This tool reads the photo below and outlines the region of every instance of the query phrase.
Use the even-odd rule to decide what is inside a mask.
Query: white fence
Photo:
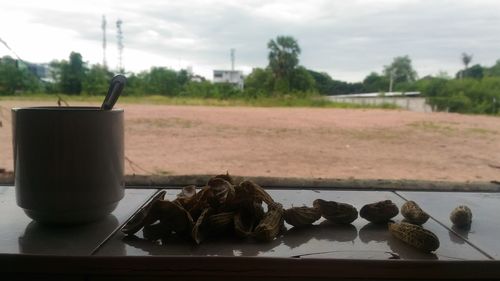
[[[433,112],[432,107],[426,103],[426,99],[422,97],[386,97],[382,96],[376,97],[348,97],[344,96],[340,97],[336,96],[327,96],[328,99],[335,102],[353,103],[362,104],[378,105],[385,104],[393,104],[401,108],[417,112]]]

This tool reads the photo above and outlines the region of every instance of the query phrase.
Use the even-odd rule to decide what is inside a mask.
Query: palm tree
[[[293,37],[289,36],[278,36],[275,40],[271,39],[268,43],[269,53],[268,57],[269,59],[269,66],[274,75],[276,79],[283,79],[288,80],[293,70],[299,63],[298,56],[301,51],[299,46],[297,42]]]
[[[465,67],[463,71],[462,70],[461,78],[463,78],[468,68],[468,66],[472,60],[473,56],[472,54],[468,54],[464,52],[463,54],[462,52],[462,61]]]

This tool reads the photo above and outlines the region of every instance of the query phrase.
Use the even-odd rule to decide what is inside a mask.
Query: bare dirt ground
[[[445,113],[421,113],[393,110],[368,110],[292,108],[211,107],[122,104],[126,118],[126,174],[162,174],[167,175],[228,173],[244,176],[267,176],[321,178],[384,179],[410,179],[464,181],[487,181],[500,179],[500,117],[475,116]],[[0,101],[1,110],[0,119],[4,124],[0,129],[0,167],[12,171],[10,108],[14,106],[28,106],[54,103],[38,102]]]

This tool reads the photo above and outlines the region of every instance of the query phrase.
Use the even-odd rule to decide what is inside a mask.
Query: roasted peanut
[[[402,241],[416,248],[426,252],[431,252],[436,250],[439,248],[440,244],[438,237],[430,231],[425,229],[420,226],[408,223],[402,223],[389,223],[388,228],[391,234]]]
[[[429,218],[429,215],[421,209],[417,203],[413,201],[407,201],[402,205],[401,209],[401,213],[409,223],[420,225],[424,224]]]
[[[349,204],[344,203],[340,203],[333,201],[327,201],[320,199],[316,199],[313,203],[314,207],[319,209],[323,217],[329,221],[334,223],[341,224],[349,224],[356,220],[358,216],[358,212],[355,207]]]
[[[310,225],[316,221],[321,217],[321,213],[318,208],[304,207],[293,207],[284,211],[284,220],[289,224],[295,227],[301,227]]]
[[[398,207],[390,200],[384,200],[386,201],[375,202],[377,203],[368,204],[362,207],[360,211],[360,216],[365,219],[371,222],[376,223],[385,223],[389,221],[399,213]]]
[[[460,205],[453,210],[450,215],[450,219],[455,226],[460,227],[466,227],[470,225],[472,220],[472,212],[470,208],[464,205]]]

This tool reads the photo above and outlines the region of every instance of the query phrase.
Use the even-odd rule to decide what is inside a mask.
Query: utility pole
[[[117,31],[117,35],[118,53],[118,72],[123,72],[124,70],[123,71],[122,57],[124,45],[123,44],[123,35],[121,27],[123,22],[121,19],[117,19],[119,20],[116,22]]]
[[[234,69],[235,63],[235,49],[233,48],[231,49],[230,50],[231,66],[231,71],[234,71],[235,67]]]
[[[390,78],[389,93],[391,93],[393,89],[394,78],[395,74],[395,69],[392,69],[390,72]]]
[[[106,54],[106,44],[107,46],[106,39],[106,24],[107,24],[105,15],[103,15],[102,18],[102,23],[101,25],[103,38],[102,39],[103,57],[103,67],[106,68],[107,68]]]

